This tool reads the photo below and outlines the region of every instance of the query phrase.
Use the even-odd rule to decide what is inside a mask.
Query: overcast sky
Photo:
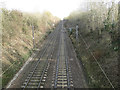
[[[51,12],[52,14],[61,18],[68,16],[70,13],[71,12],[74,10],[75,10],[81,7],[82,6],[84,5],[80,2],[82,2],[85,1],[83,2],[88,1],[86,0],[0,0],[3,1],[5,4],[2,6],[4,7],[11,10],[11,9],[15,9],[27,12],[42,12],[46,10]],[[89,1],[100,1],[102,0],[87,0]],[[111,0],[106,0],[109,1]]]
[[[27,12],[42,12],[46,10],[49,11],[54,15],[59,17],[62,18],[69,15],[70,12],[77,9],[80,5],[80,0],[6,0],[5,3],[5,7],[8,9],[16,9]]]

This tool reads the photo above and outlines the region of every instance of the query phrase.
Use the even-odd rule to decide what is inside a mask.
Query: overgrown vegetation
[[[71,39],[75,49],[77,53],[78,58],[82,61],[86,75],[89,87],[102,88],[111,88],[112,86],[118,88],[119,86],[119,81],[118,58],[118,52],[120,49],[119,45],[120,41],[119,42],[118,25],[118,6],[116,3],[112,2],[107,3],[101,2],[90,2],[88,3],[87,4],[87,10],[85,11],[78,10],[71,13],[67,19],[68,19],[65,25],[68,31],[70,27],[71,29],[72,27],[72,32],[69,31],[69,35]],[[77,42],[75,36],[76,32],[75,28],[78,23],[79,29],[79,42]],[[102,68],[105,72],[106,73],[104,74],[103,73],[96,61],[95,59],[97,59],[98,62]],[[109,80],[110,80],[110,82],[105,78],[107,77],[104,75],[106,74]],[[111,82],[112,84],[112,85],[109,83]]]
[[[40,41],[44,39],[53,29],[53,23],[56,25],[59,19],[57,17],[51,16],[53,15],[49,12],[47,12],[47,11],[41,14],[39,13],[23,13],[19,11],[15,10],[10,11],[5,9],[2,9],[2,15],[3,13],[2,22],[3,29],[2,34],[2,70],[2,83],[3,87],[12,79],[15,74],[22,66],[26,61],[31,54],[32,54],[33,50],[32,25],[34,26],[35,46],[36,47],[37,47],[39,43],[40,45]]]

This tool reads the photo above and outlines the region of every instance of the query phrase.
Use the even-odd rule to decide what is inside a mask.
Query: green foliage
[[[115,72],[119,69],[113,66],[117,66],[118,60],[117,62],[117,58],[118,54],[117,53],[119,49],[119,42],[118,36],[119,38],[117,26],[118,24],[118,6],[113,3],[112,2],[112,6],[108,8],[107,9],[106,4],[102,3],[94,2],[96,3],[92,2],[90,3],[88,3],[88,10],[84,11],[85,12],[80,11],[80,10],[72,12],[68,17],[68,21],[65,24],[65,25],[67,29],[71,28],[71,27],[75,29],[77,23],[79,26],[79,34],[81,34],[88,46],[86,48],[86,45],[79,35],[79,45],[76,42],[75,35],[75,31],[74,29],[72,33],[69,33],[69,35],[72,41],[78,57],[81,61],[82,60],[88,82],[88,84],[90,87],[103,88],[109,88],[111,87],[107,80],[106,79],[90,53],[88,49],[93,52],[94,56],[98,61],[106,73],[107,73],[108,77],[116,88],[118,85],[117,78],[118,80],[117,72]],[[114,72],[114,74],[111,74],[111,66],[112,68],[112,72]],[[110,75],[112,76],[109,76]]]

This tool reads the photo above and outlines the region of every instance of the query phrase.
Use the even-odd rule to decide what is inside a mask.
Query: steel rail
[[[54,35],[51,34],[51,38],[50,39],[46,45],[46,47],[38,60],[36,65],[34,69],[33,70],[33,71],[28,80],[25,86],[24,87],[25,89],[28,84],[34,73],[39,63],[41,58],[45,53],[47,51],[47,47],[49,47],[49,42],[53,40],[54,39]]]
[[[42,73],[39,84],[38,85],[38,89],[40,87],[44,74],[49,63],[48,61],[49,55],[51,60],[52,55],[51,57],[50,54],[51,56],[54,51],[54,47],[52,49],[51,47],[51,52],[49,54],[47,58],[46,65]],[[56,42],[57,41],[58,35],[60,33],[57,33],[56,37],[53,43],[54,46]]]
[[[56,68],[55,80],[54,84],[54,88],[57,88],[57,81],[59,68],[59,61],[60,51],[61,39],[61,34],[60,32],[60,36],[59,43],[60,41],[59,46],[58,53],[57,57]]]
[[[70,80],[69,77],[70,79],[69,74],[69,68],[67,55],[67,51],[66,47],[67,49],[66,44],[66,38],[64,34],[64,43],[65,49],[64,47],[65,55],[65,59],[66,67],[67,79],[67,87],[70,88]]]

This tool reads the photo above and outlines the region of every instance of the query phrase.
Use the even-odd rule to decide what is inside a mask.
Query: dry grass
[[[31,55],[33,47],[32,32],[32,27],[31,25],[33,24],[35,28],[34,27],[35,34],[34,32],[35,38],[35,45],[37,45],[42,38],[41,37],[45,36],[48,31],[52,30],[53,26],[51,25],[55,22],[52,20],[56,19],[56,24],[58,19],[59,18],[57,18],[53,16],[49,13],[47,13],[47,15],[45,13],[43,14],[37,14],[23,13],[19,11],[15,10],[10,11],[3,9],[2,8],[3,20],[2,24],[3,26],[2,44],[3,53],[2,56],[2,70],[3,72],[6,71],[3,75],[3,83],[2,83],[4,87],[8,82],[20,68],[23,64],[28,58]],[[8,68],[14,63],[15,63],[9,70]],[[43,17],[44,17],[44,21],[43,23]],[[44,16],[46,15],[46,17],[45,18]],[[47,24],[45,24],[46,22],[47,22]],[[52,23],[50,24],[48,24],[48,23]]]

